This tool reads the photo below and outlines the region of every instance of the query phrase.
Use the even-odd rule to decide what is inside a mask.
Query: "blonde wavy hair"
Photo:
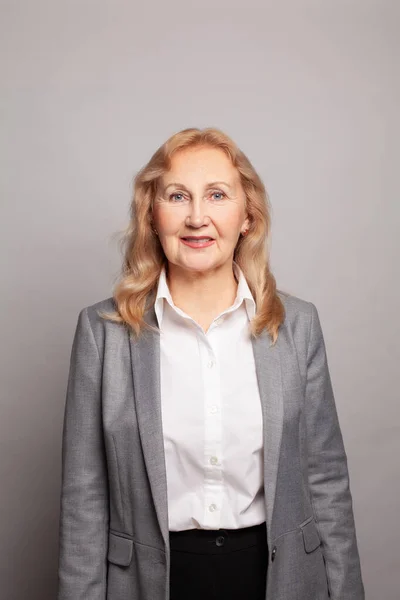
[[[271,272],[269,260],[269,246],[271,222],[269,199],[264,184],[247,157],[227,135],[218,128],[188,128],[174,134],[163,144],[157,150],[146,165],[138,171],[134,179],[134,190],[130,210],[130,220],[128,226],[122,233],[121,246],[124,257],[120,277],[113,290],[113,297],[117,310],[113,312],[99,312],[100,316],[111,321],[125,324],[130,332],[138,336],[143,329],[153,329],[144,319],[145,312],[154,305],[159,276],[167,260],[152,224],[152,209],[161,177],[170,169],[172,155],[181,150],[197,147],[209,147],[223,150],[239,173],[246,200],[246,208],[250,224],[248,234],[240,237],[234,252],[234,260],[242,270],[254,298],[256,306],[256,313],[250,324],[251,335],[257,337],[265,327],[268,332],[274,345],[278,337],[278,329],[284,318],[284,306],[278,295],[275,278]]]

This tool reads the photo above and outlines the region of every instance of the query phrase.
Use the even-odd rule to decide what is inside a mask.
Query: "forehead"
[[[232,184],[238,181],[239,177],[237,170],[223,150],[214,148],[191,148],[178,151],[172,157],[170,170],[165,173],[163,177],[164,184],[167,185],[171,181],[178,181],[182,183],[188,183],[200,179],[206,181],[215,181],[222,180]]]

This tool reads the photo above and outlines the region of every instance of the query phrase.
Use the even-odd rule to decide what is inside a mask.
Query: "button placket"
[[[222,501],[222,472],[220,466],[220,459],[222,451],[222,430],[221,409],[220,376],[216,356],[209,337],[204,334],[200,348],[201,358],[204,367],[203,371],[204,409],[204,495],[205,505],[204,517],[205,521],[210,528],[218,529],[220,524],[220,509]]]

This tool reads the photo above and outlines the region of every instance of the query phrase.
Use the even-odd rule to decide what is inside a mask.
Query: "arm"
[[[101,405],[101,388],[102,366],[86,308],[80,312],[72,347],[65,408],[62,449],[62,483],[61,492],[59,578],[58,600],[104,600],[106,595],[107,564],[106,560],[108,521],[108,493],[106,463],[102,432]]]
[[[310,331],[307,358],[306,409],[306,425],[307,431],[309,488],[314,515],[322,543],[322,551],[324,555],[327,575],[332,600],[365,600],[357,545],[346,455],[339,423],[327,360],[325,345],[317,309],[311,302],[311,310]]]

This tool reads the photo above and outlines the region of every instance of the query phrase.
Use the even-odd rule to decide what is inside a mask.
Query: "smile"
[[[215,241],[213,238],[207,237],[196,237],[189,236],[181,238],[180,238],[183,244],[184,244],[192,248],[202,248],[207,247],[212,245]]]

